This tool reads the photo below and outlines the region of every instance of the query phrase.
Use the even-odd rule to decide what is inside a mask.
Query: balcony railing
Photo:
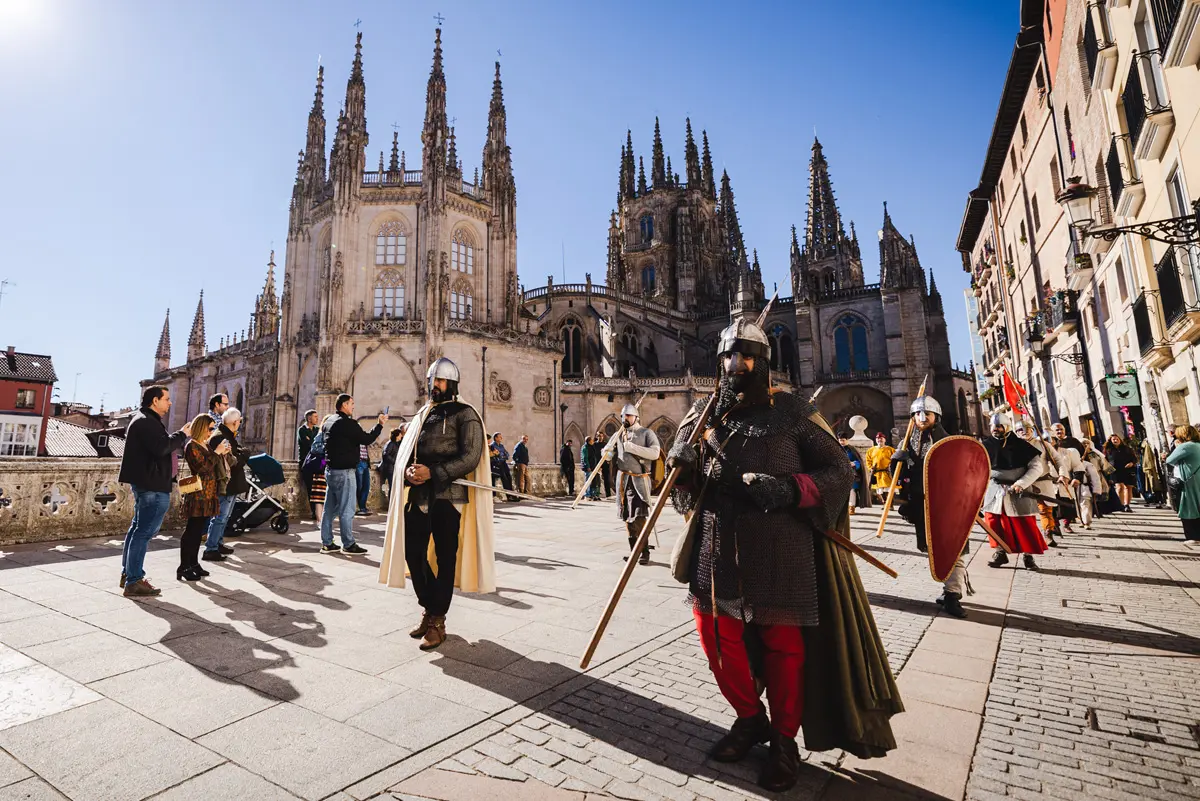
[[[1180,15],[1184,0],[1149,0],[1149,5],[1151,10],[1158,42],[1161,48],[1166,48],[1170,42]]]
[[[1136,148],[1146,118],[1146,103],[1142,85],[1141,72],[1139,68],[1140,59],[1135,56],[1131,61],[1125,87],[1122,93],[1122,102],[1124,109],[1128,132],[1132,146]]]
[[[1113,46],[1111,35],[1107,29],[1106,10],[1102,3],[1096,3],[1099,8],[1093,9],[1101,14],[1099,27],[1096,23],[1096,15],[1089,6],[1085,25],[1083,43],[1085,59],[1088,70],[1089,82],[1095,74],[1098,58],[1101,51]]]
[[[1165,328],[1170,329],[1188,310],[1180,277],[1178,264],[1175,255],[1174,248],[1170,248],[1155,267],[1160,299],[1162,304]]]
[[[1031,315],[1023,322],[1021,327],[1023,339],[1028,343],[1039,342],[1044,341],[1046,334],[1046,323],[1042,312],[1036,312]]]
[[[1010,347],[1009,339],[1006,327],[997,327],[995,335],[996,348],[1001,351],[1008,350]]]
[[[1128,135],[1112,136],[1106,160],[1106,172],[1113,210],[1119,208],[1121,196],[1127,187],[1141,183],[1135,170],[1132,154],[1129,149],[1132,136]]]
[[[887,370],[861,370],[857,371],[833,372],[827,373],[823,372],[815,373],[814,382],[818,385],[841,383],[851,383],[888,380],[891,376]]]
[[[1138,339],[1140,353],[1144,356],[1155,344],[1148,308],[1150,299],[1146,293],[1142,293],[1132,304],[1135,332]]]
[[[1064,326],[1077,325],[1079,320],[1079,311],[1077,305],[1077,293],[1073,290],[1061,290],[1052,294],[1046,301],[1049,308],[1049,327],[1056,330]]]

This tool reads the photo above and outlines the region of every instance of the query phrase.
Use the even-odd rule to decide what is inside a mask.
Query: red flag
[[[1014,415],[1018,414],[1028,415],[1028,413],[1024,399],[1027,394],[1026,390],[1019,385],[1012,377],[1006,368],[1003,369],[1003,392],[1005,400],[1013,411]]]

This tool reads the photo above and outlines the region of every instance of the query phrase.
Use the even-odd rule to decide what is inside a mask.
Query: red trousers
[[[757,627],[765,649],[766,688],[772,729],[789,738],[795,738],[800,728],[803,709],[803,684],[804,644],[801,627],[776,625]],[[718,661],[712,616],[695,609],[694,613],[703,648],[720,690],[740,719],[760,714],[762,708],[743,638],[744,624],[736,618],[721,616],[718,628],[721,642],[721,665]]]

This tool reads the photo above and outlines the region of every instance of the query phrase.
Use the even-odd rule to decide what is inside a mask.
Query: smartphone
[[[387,406],[383,412],[384,415],[388,415],[390,410],[390,406]]]

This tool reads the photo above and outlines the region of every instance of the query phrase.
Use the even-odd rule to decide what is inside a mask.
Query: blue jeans
[[[343,548],[355,544],[352,532],[357,488],[355,468],[341,469],[331,469],[327,468],[325,474],[327,484],[326,497],[321,525],[321,536],[323,545],[331,545],[333,541],[333,522],[335,515],[340,521],[340,535]]]
[[[365,460],[360,460],[355,471],[356,476],[357,494],[357,506],[360,511],[367,511],[367,502],[370,490],[370,462]]]
[[[122,563],[127,585],[132,584],[144,578],[144,563],[149,540],[158,533],[169,507],[171,493],[139,490],[136,486],[130,485],[135,499],[135,508],[131,525],[124,540]]]
[[[219,512],[209,520],[205,548],[206,552],[216,552],[223,542],[225,529],[231,515],[237,495],[225,495],[219,497]]]

